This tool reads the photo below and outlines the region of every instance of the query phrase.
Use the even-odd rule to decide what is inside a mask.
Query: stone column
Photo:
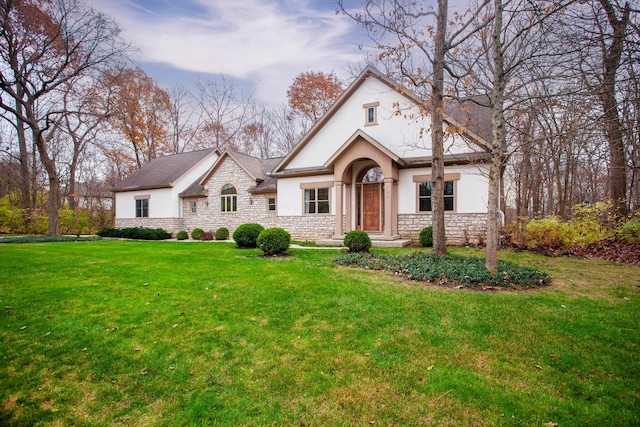
[[[395,191],[394,183],[394,179],[385,177],[384,180],[384,204],[385,202],[384,211],[384,236],[390,237],[394,236],[394,230],[398,225],[393,223],[394,217],[393,213],[395,209],[394,206],[394,197]],[[397,223],[397,214],[395,219]]]

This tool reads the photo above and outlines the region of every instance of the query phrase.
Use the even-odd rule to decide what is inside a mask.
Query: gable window
[[[375,103],[364,104],[363,106],[365,113],[365,126],[370,126],[377,125],[377,107],[379,106],[379,102],[375,102]]]
[[[267,201],[268,211],[275,211],[276,209],[276,198],[268,198]]]
[[[431,182],[419,182],[418,185],[419,188],[418,193],[418,210],[421,212],[428,212],[432,211],[432,200],[431,196],[432,184]],[[444,211],[454,211],[454,181],[444,181]]]
[[[325,188],[312,188],[304,189],[304,214],[327,214],[330,212],[329,205],[329,187]]]
[[[231,184],[227,184],[223,186],[221,193],[221,212],[233,212],[237,211],[237,192],[235,187]]]
[[[135,216],[138,218],[147,218],[149,215],[149,199],[147,198],[136,198],[135,203]]]
[[[191,201],[190,204],[190,212],[192,213],[196,213],[197,211],[197,205],[196,201]]]

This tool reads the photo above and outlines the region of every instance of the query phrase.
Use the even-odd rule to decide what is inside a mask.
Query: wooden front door
[[[363,230],[368,231],[382,231],[381,222],[381,210],[382,202],[381,204],[382,184],[380,183],[362,183],[362,213],[363,217],[362,221],[363,225]]]

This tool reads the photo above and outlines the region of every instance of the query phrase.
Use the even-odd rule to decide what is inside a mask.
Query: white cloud
[[[268,103],[284,101],[287,87],[296,75],[304,71],[340,71],[350,62],[357,61],[361,56],[355,45],[346,40],[354,27],[353,22],[331,10],[313,9],[307,1],[290,1],[279,3],[274,0],[194,0],[190,2],[148,2],[154,6],[144,6],[144,0],[93,0],[95,6],[113,15],[123,29],[123,36],[140,48],[140,61],[165,64],[180,70],[214,74],[224,74],[237,78],[255,81],[257,101]]]

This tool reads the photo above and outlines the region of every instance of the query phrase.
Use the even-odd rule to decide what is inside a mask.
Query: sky
[[[189,87],[199,79],[213,79],[222,74],[240,88],[252,91],[257,102],[266,106],[286,103],[286,90],[298,74],[308,71],[334,72],[343,79],[348,79],[350,67],[362,67],[365,53],[358,46],[366,42],[361,29],[353,21],[341,14],[336,14],[337,7],[334,0],[87,0],[93,7],[111,16],[121,26],[123,38],[135,46],[134,61],[162,87],[167,89],[179,83]]]

